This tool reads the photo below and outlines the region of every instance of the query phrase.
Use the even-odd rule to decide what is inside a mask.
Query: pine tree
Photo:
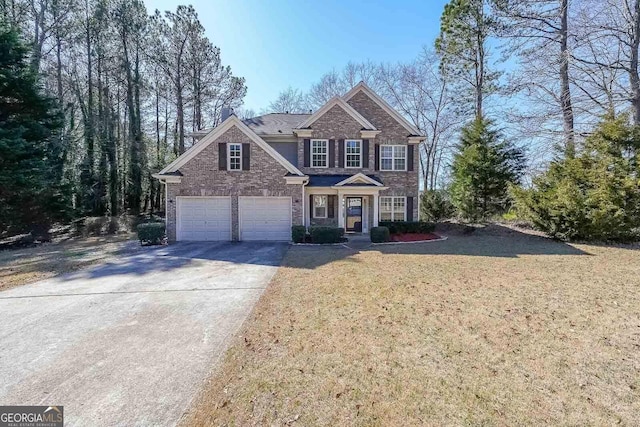
[[[62,159],[58,139],[55,134],[62,124],[56,100],[43,95],[35,72],[29,63],[29,48],[20,40],[17,32],[10,28],[0,26],[0,230],[11,228],[17,231],[29,230],[45,238],[51,221],[63,218],[70,204],[59,184]]]
[[[481,119],[476,119],[462,129],[459,151],[455,156],[452,167],[452,175],[451,196],[453,204],[463,218],[474,221],[487,218],[492,215],[503,212],[507,209],[509,204],[508,187],[510,183],[519,183],[525,165],[524,154],[522,150],[503,140],[499,132],[493,128],[491,122]]]
[[[461,85],[460,95],[461,103],[466,106],[471,102],[467,88],[472,88],[475,118],[484,118],[484,106],[486,98],[497,91],[497,84],[500,73],[490,70],[489,63],[490,52],[488,45],[489,38],[495,35],[497,30],[497,23],[492,14],[487,0],[452,0],[445,5],[441,20],[440,34],[435,43],[436,50],[441,58],[441,69],[448,75],[456,79]]]

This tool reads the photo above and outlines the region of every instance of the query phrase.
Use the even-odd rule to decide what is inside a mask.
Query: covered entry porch
[[[347,233],[369,233],[371,228],[378,225],[379,211],[379,193],[386,188],[378,178],[360,173],[353,175],[312,175],[305,189],[305,226],[331,226],[344,228]]]

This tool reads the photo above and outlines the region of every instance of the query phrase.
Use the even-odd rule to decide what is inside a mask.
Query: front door
[[[362,232],[362,214],[363,210],[362,201],[362,197],[346,197],[346,232]]]

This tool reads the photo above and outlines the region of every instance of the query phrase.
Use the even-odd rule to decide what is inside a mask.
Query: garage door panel
[[[272,240],[289,241],[291,234],[291,198],[287,197],[239,197],[239,203],[241,238],[243,240]]]
[[[199,197],[189,198],[178,197],[178,210],[177,214],[178,240],[189,241],[230,241],[231,225],[231,216],[230,211],[231,205],[231,201],[229,197]]]

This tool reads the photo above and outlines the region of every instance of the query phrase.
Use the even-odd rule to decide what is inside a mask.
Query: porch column
[[[374,193],[373,198],[373,223],[372,227],[377,227],[379,224],[379,195],[378,193]]]
[[[345,217],[343,203],[343,195],[344,194],[339,191],[338,192],[337,198],[338,206],[338,226],[342,228],[345,228]]]
[[[306,228],[307,227],[311,226],[311,221],[310,221],[312,209],[313,209],[313,205],[309,202],[310,196],[309,198],[309,194],[306,193],[305,187],[303,185],[302,207],[303,205],[303,224]]]

